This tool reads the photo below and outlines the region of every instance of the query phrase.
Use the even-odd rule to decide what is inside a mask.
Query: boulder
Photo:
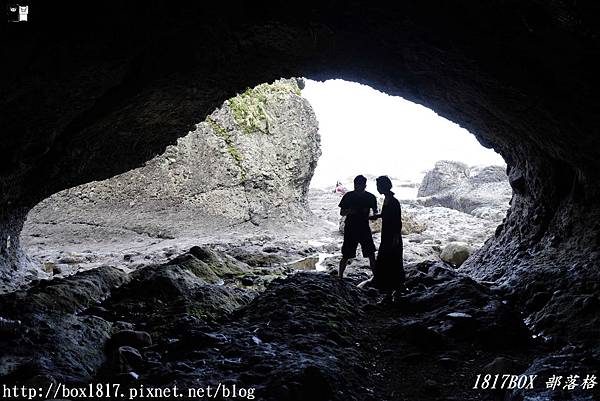
[[[438,161],[433,169],[426,174],[421,183],[418,194],[418,203],[425,206],[439,206],[457,210],[481,218],[499,222],[505,217],[512,194],[512,189],[503,166],[470,167],[460,162],[444,161]]]
[[[127,330],[123,330],[116,333],[111,337],[110,342],[110,346],[116,348],[122,348],[126,351],[133,347],[134,348],[141,348],[146,347],[152,345],[152,339],[149,333],[143,331]]]
[[[445,246],[440,255],[440,257],[443,261],[448,263],[458,268],[464,263],[473,252],[473,248],[469,245],[463,242],[451,242]]]
[[[478,167],[474,167],[470,169],[470,181],[473,183],[482,183],[503,182],[507,182],[507,177],[506,170],[503,166],[491,165],[493,166]]]
[[[440,193],[440,192],[457,187],[462,183],[467,183],[469,179],[469,167],[465,164],[460,162],[443,160],[436,162],[434,169],[426,173],[418,190],[418,197],[424,197]]]
[[[114,351],[113,359],[119,372],[126,373],[131,370],[132,367],[139,366],[143,359],[140,353],[136,348],[129,346],[122,346]]]
[[[282,79],[270,84],[262,84],[249,89],[225,102],[193,130],[141,167],[103,181],[84,184],[58,193],[43,201],[30,212],[30,220],[44,222],[56,217],[56,210],[61,210],[61,219],[98,222],[103,221],[157,238],[174,238],[173,225],[153,218],[156,210],[168,209],[171,216],[181,212],[183,220],[198,219],[198,224],[224,221],[231,223],[251,221],[257,224],[264,218],[288,218],[301,217],[307,214],[307,195],[310,182],[320,154],[320,139],[316,117],[308,101],[301,96],[299,80],[294,79]],[[111,212],[102,214],[102,208]]]

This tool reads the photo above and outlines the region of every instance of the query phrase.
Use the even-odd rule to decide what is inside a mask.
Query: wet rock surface
[[[126,274],[116,269],[107,267],[80,273],[67,279],[33,282],[30,289],[6,294],[0,296],[0,310],[3,316],[20,322],[13,336],[1,336],[3,353],[0,359],[1,382],[6,383],[16,382],[28,385],[47,385],[52,382],[60,382],[70,384],[90,382],[94,377],[95,371],[107,360],[101,351],[111,334],[111,324],[101,317],[82,314],[84,310],[95,307],[111,294],[111,291],[125,283],[128,279]]]
[[[37,24],[28,24],[24,35],[21,24],[8,24],[3,40],[7,56],[1,88],[3,143],[0,161],[0,259],[4,277],[25,262],[12,246],[26,210],[53,193],[83,183],[106,178],[141,165],[175,141],[222,103],[247,87],[287,76],[305,76],[316,79],[343,78],[368,84],[391,95],[401,95],[426,106],[473,132],[481,143],[500,152],[507,162],[509,181],[515,192],[508,217],[492,238],[460,268],[477,279],[499,281],[523,304],[536,297],[531,324],[550,334],[561,335],[568,319],[576,329],[565,334],[576,340],[598,331],[592,311],[598,283],[600,140],[598,136],[599,75],[597,1],[447,2],[429,0],[385,6],[359,3],[314,2],[302,7],[286,3],[249,6],[245,3],[198,2],[190,8],[160,2],[140,15],[135,5],[126,6],[94,1],[84,9],[40,2]],[[141,230],[135,225],[123,229],[133,240],[142,235],[166,240],[177,235],[150,227]],[[107,227],[84,227],[74,222],[68,225],[87,233]],[[151,253],[174,252],[159,241]],[[47,267],[53,271],[69,270],[70,263]],[[149,263],[134,261],[138,268]]]
[[[584,282],[597,281],[599,165],[598,110],[598,44],[597,3],[592,1],[511,2],[473,1],[458,4],[429,0],[391,7],[375,6],[358,2],[347,8],[335,3],[309,3],[306,7],[268,2],[254,7],[207,2],[177,8],[163,1],[134,20],[124,17],[136,13],[135,5],[114,7],[104,2],[87,3],[86,10],[42,4],[37,12],[46,16],[22,32],[23,24],[8,24],[3,43],[9,56],[2,82],[2,120],[5,136],[0,169],[0,227],[5,227],[21,213],[52,194],[83,183],[107,178],[143,164],[187,132],[219,105],[247,87],[288,76],[306,76],[314,79],[343,78],[368,84],[391,95],[399,95],[426,106],[473,132],[484,146],[496,149],[507,160],[509,180],[515,194],[505,225],[466,268],[483,279],[503,279],[523,292],[525,284],[562,273],[565,284],[576,282],[577,293],[584,291]],[[7,238],[3,233],[0,247],[9,257],[0,259],[6,272],[16,256],[6,248]],[[574,273],[570,269],[573,260],[583,263]],[[159,230],[157,236],[171,236]]]
[[[128,274],[109,268],[81,272],[67,278],[35,283],[26,291],[0,296],[1,311],[14,311],[7,318],[20,318],[19,337],[1,337],[0,382],[9,384],[48,383],[58,381],[72,385],[93,382],[122,382],[122,390],[147,386],[190,388],[221,383],[254,391],[256,399],[275,400],[345,400],[426,399],[496,400],[499,395],[518,399],[520,392],[501,393],[473,389],[476,375],[509,369],[511,373],[536,372],[557,354],[576,360],[576,351],[588,356],[580,360],[589,371],[595,366],[593,351],[580,348],[564,349],[539,337],[533,338],[512,298],[501,287],[477,282],[438,261],[407,265],[407,291],[391,299],[374,289],[362,290],[355,285],[366,277],[366,272],[353,272],[344,281],[324,272],[287,272],[281,268],[252,267],[220,251],[205,247],[196,247],[165,264],[145,267]],[[265,285],[247,286],[242,282],[249,275],[266,278]],[[541,381],[536,388],[543,394]],[[54,353],[57,343],[61,353]]]

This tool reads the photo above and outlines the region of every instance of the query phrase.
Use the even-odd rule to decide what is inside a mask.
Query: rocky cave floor
[[[223,253],[197,246],[163,265],[149,266],[129,274],[108,266],[33,285],[30,289],[0,296],[0,307],[9,319],[19,319],[21,323],[4,324],[1,338],[3,354],[0,366],[1,383],[45,388],[59,383],[75,386],[91,382],[122,383],[121,392],[128,394],[128,388],[153,387],[188,389],[220,384],[254,390],[256,399],[299,400],[479,400],[524,399],[514,391],[507,399],[505,393],[472,389],[478,373],[545,374],[566,369],[580,374],[597,369],[595,356],[575,347],[561,348],[538,337],[534,339],[508,294],[488,283],[478,283],[437,261],[407,265],[407,293],[390,300],[376,290],[357,289],[356,284],[367,277],[367,266],[351,266],[348,278],[341,280],[327,273],[309,272],[288,273],[280,267],[255,269]],[[534,394],[543,394],[542,383],[537,381]],[[582,397],[598,397],[597,392],[584,391]]]
[[[228,253],[236,258],[253,266],[289,265],[297,269],[314,269],[317,263],[322,271],[339,263],[342,237],[338,230],[339,223],[338,204],[341,196],[329,190],[311,189],[309,195],[310,215],[289,216],[285,219],[263,219],[259,225],[249,222],[226,225],[220,220],[211,220],[197,211],[165,209],[151,209],[138,206],[129,210],[103,210],[92,204],[86,208],[66,209],[47,207],[30,213],[22,235],[22,241],[28,255],[43,268],[46,278],[66,277],[77,272],[108,265],[130,272],[149,265],[163,263],[197,245],[205,246]],[[419,223],[424,223],[425,231],[412,232],[404,237],[404,260],[409,263],[439,259],[440,250],[449,242],[463,242],[477,249],[491,236],[502,219],[478,218],[466,213],[443,207],[424,207],[411,200],[404,200],[403,213],[413,215]],[[23,281],[35,278],[41,273],[24,271]],[[0,284],[0,293],[14,290],[10,283]],[[374,233],[375,243],[379,242],[379,233]],[[359,258],[361,263],[366,263],[366,259]]]
[[[22,289],[0,295],[0,383],[44,388],[60,384],[79,386],[88,383],[121,383],[120,391],[127,395],[128,388],[153,387],[186,389],[221,385],[254,390],[256,399],[275,400],[501,400],[600,399],[598,389],[547,390],[545,383],[550,375],[591,374],[598,372],[598,351],[591,347],[572,345],[534,333],[525,325],[526,316],[509,290],[487,282],[477,282],[444,263],[435,258],[437,247],[459,235],[460,239],[477,245],[493,232],[493,224],[479,221],[472,231],[465,230],[471,219],[443,208],[420,210],[429,222],[428,231],[407,235],[407,291],[391,300],[375,289],[357,289],[356,284],[370,276],[366,259],[358,258],[348,266],[348,277],[341,281],[335,276],[340,240],[330,206],[337,198],[321,193],[312,205],[319,227],[312,221],[297,221],[283,234],[274,227],[245,225],[229,228],[230,237],[200,237],[156,234],[152,235],[113,227],[71,222],[71,233],[59,226],[63,223],[30,225],[26,230],[28,245],[54,276],[54,280],[37,280]],[[478,374],[538,374],[534,390],[474,390]],[[44,246],[51,249],[62,241],[62,250],[43,253]],[[406,205],[406,209],[418,214],[419,205]],[[446,225],[432,224],[437,215]]]

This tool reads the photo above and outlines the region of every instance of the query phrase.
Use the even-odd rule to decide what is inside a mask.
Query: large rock
[[[428,226],[427,224],[421,221],[416,218],[414,213],[403,210],[402,213],[402,235],[417,234],[422,233],[427,230]]]
[[[80,273],[64,279],[57,279],[45,282],[40,282],[28,289],[24,289],[7,294],[0,295],[0,312],[9,319],[0,319],[0,345],[2,352],[0,359],[0,382],[12,381],[31,384],[36,383],[43,387],[54,381],[71,384],[88,382],[93,379],[97,371],[105,361],[104,346],[111,333],[111,324],[103,318],[80,313],[84,310],[95,306],[101,302],[113,291],[128,281],[126,274],[112,267],[104,267]],[[11,338],[1,337],[10,322],[18,319],[19,325],[13,329],[18,331],[18,335]],[[3,321],[5,330],[1,331]]]
[[[60,192],[44,201],[31,212],[31,221],[41,221],[67,217],[73,221],[86,221],[97,222],[110,216],[119,216],[117,223],[160,237],[173,236],[168,227],[154,230],[142,227],[144,219],[151,220],[155,211],[167,210],[171,213],[181,212],[198,217],[197,225],[208,219],[223,218],[232,222],[252,221],[258,223],[262,218],[303,215],[306,210],[306,195],[320,152],[320,141],[316,117],[308,101],[301,97],[301,80],[288,79],[269,84],[262,84],[227,101],[175,145],[169,146],[164,153],[147,162],[145,166],[103,181],[86,184]],[[104,208],[111,213],[99,213]]]
[[[434,169],[426,173],[418,190],[418,197],[422,197],[434,195],[446,190],[455,188],[462,183],[467,183],[469,179],[469,169],[466,164],[458,162],[441,160],[441,161],[436,162]]]
[[[440,206],[458,210],[482,218],[487,218],[499,222],[506,214],[512,194],[512,190],[503,167],[499,166],[476,167],[470,168],[463,163],[451,161],[438,161],[433,170],[427,172],[418,191],[419,203],[426,206]]]
[[[470,181],[473,183],[482,183],[503,182],[507,182],[508,178],[506,173],[506,169],[501,166],[493,165],[492,166],[478,167],[474,167],[470,169]]]
[[[473,248],[467,244],[462,242],[451,242],[445,246],[440,255],[440,258],[444,261],[456,267],[460,267],[469,257],[473,252]]]

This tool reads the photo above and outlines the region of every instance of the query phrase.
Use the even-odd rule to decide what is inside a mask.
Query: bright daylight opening
[[[512,192],[505,173],[506,166],[501,156],[494,151],[483,147],[471,133],[427,108],[399,97],[391,96],[364,85],[337,79],[321,82],[306,80],[302,94],[310,103],[318,119],[322,154],[319,158],[311,184],[309,200],[311,210],[333,230],[343,233],[346,219],[340,215],[338,206],[344,194],[353,189],[353,178],[359,174],[368,177],[366,191],[378,196],[379,210],[383,205],[383,196],[377,192],[375,178],[385,174],[392,180],[392,191],[400,201],[402,212],[403,258],[406,264],[439,259],[458,267],[493,234],[505,215]],[[325,268],[334,269],[341,254],[332,253],[320,258]],[[371,229],[376,244],[381,242],[381,224],[371,222]],[[364,258],[358,265],[367,265]]]
[[[259,266],[335,271],[342,256],[343,231],[347,219],[340,216],[340,201],[344,193],[353,189],[353,178],[360,173],[368,178],[366,190],[377,197],[381,212],[384,198],[376,189],[375,177],[386,174],[392,181],[392,190],[401,204],[405,264],[440,259],[458,267],[491,236],[504,217],[512,193],[506,177],[503,159],[492,150],[483,148],[471,133],[424,107],[360,84],[339,80],[320,82],[304,79],[283,79],[243,90],[225,102],[193,130],[142,167],[99,182],[88,183],[51,196],[31,211],[23,234],[28,253],[51,274],[61,276],[108,264],[135,270],[152,263],[162,263],[198,244],[229,251],[241,261]],[[349,273],[361,278],[371,273],[360,249]],[[381,243],[381,221],[371,223],[375,244]]]
[[[438,115],[430,109],[399,97],[388,95],[362,84],[337,79],[323,82],[307,80],[302,95],[310,102],[318,119],[322,153],[310,185],[316,188],[324,188],[334,185],[338,180],[350,186],[353,177],[359,174],[378,176],[384,174],[403,183],[420,183],[427,171],[432,169],[438,160],[460,161],[470,166],[506,165],[501,156],[494,151],[481,146],[473,135],[458,125]],[[401,197],[416,197],[417,188],[408,186],[397,195]]]

